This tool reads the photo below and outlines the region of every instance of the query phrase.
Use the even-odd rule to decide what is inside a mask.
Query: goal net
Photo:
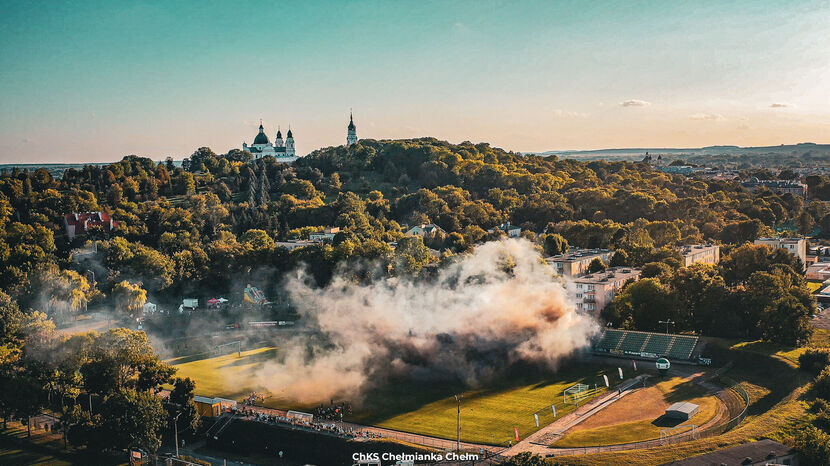
[[[590,393],[589,386],[581,383],[572,386],[564,390],[563,395],[563,402],[566,404],[572,404],[577,405],[588,397]]]

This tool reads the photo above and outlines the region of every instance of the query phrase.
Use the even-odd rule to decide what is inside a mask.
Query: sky
[[[394,139],[430,136],[454,142],[469,140],[516,151],[579,150],[619,147],[698,147],[724,144],[750,146],[805,142],[830,143],[830,1],[589,1],[296,1],[70,1],[0,1],[0,163],[71,162],[107,162],[133,153],[159,160],[169,156],[179,160],[205,145],[219,154],[253,141],[261,118],[270,138],[291,126],[299,154],[345,142],[349,111],[353,109],[359,138]]]

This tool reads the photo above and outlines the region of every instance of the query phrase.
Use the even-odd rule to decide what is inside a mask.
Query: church
[[[292,162],[298,158],[295,154],[295,148],[293,134],[290,127],[286,135],[286,139],[283,141],[281,130],[278,129],[273,145],[270,141],[266,133],[262,124],[260,124],[258,133],[254,139],[253,144],[249,146],[244,142],[241,150],[251,152],[256,160],[266,156],[272,156],[279,162]]]
[[[295,146],[292,130],[289,128],[284,141],[279,127],[273,145],[265,132],[263,125],[260,124],[258,133],[250,146],[244,141],[242,145],[242,150],[251,152],[256,160],[257,159],[268,156],[273,156],[278,162],[285,163],[292,162],[300,158],[296,155]],[[350,112],[350,119],[347,130],[346,146],[354,145],[358,140],[352,114]]]

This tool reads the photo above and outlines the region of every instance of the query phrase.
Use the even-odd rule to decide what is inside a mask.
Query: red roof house
[[[110,231],[117,227],[118,222],[114,221],[108,213],[104,212],[87,212],[83,213],[78,213],[66,214],[64,218],[64,225],[68,236],[71,241],[77,235],[86,233],[90,227],[100,227],[107,231]]]

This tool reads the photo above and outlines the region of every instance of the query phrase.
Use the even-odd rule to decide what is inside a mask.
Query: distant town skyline
[[[290,124],[297,138],[297,153],[303,155],[317,148],[344,144],[352,108],[359,138],[394,139],[430,136],[455,142],[484,142],[513,151],[585,150],[620,147],[699,147],[715,145],[764,146],[805,142],[830,143],[830,2],[810,1],[665,2],[419,1],[198,2],[3,1],[0,25],[0,163],[64,162],[69,163],[113,161],[131,153],[156,159],[185,157],[202,145],[221,153],[253,141],[261,118],[269,137]]]

